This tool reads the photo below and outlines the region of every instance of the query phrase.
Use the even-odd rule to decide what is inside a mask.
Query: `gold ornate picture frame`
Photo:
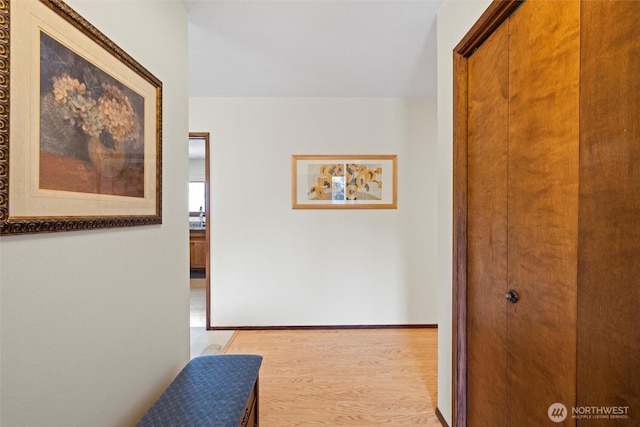
[[[7,37],[0,37],[0,234],[5,235],[161,224],[162,168],[162,82],[61,0],[0,0],[0,33]]]
[[[292,155],[292,209],[397,209],[397,155]]]

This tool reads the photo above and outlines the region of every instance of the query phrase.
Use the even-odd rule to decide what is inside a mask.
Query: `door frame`
[[[453,50],[453,247],[452,296],[453,301],[452,314],[452,346],[453,350],[452,373],[452,426],[463,427],[467,425],[467,285],[468,237],[467,233],[468,215],[467,193],[468,147],[468,59],[485,40],[522,4],[524,0],[494,0],[469,31]]]
[[[189,139],[203,139],[205,143],[205,202],[204,211],[206,220],[205,235],[206,258],[205,263],[205,300],[206,330],[212,330],[210,319],[210,265],[211,261],[210,240],[211,230],[210,211],[210,132],[189,132]]]

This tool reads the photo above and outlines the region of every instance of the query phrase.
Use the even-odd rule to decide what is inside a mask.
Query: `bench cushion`
[[[236,427],[240,425],[246,405],[257,379],[262,357],[257,355],[213,355],[194,358],[188,363],[140,421],[136,427],[161,426],[179,426]]]

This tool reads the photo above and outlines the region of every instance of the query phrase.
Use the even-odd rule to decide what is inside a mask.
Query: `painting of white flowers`
[[[368,208],[387,209],[397,209],[397,155],[293,155],[292,160],[292,205],[294,209]]]
[[[162,166],[161,152],[162,82],[71,8],[62,0],[8,0],[0,3],[0,31],[9,35],[0,39],[0,92],[5,91],[8,96],[0,97],[0,235],[64,231],[161,224]]]

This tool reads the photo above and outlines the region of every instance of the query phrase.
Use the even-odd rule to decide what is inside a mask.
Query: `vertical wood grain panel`
[[[598,426],[637,424],[640,420],[640,313],[638,306],[640,296],[640,137],[640,1],[589,1],[582,4],[582,39],[581,124],[579,289],[578,306],[578,404],[582,406],[629,406],[629,420],[611,419],[598,419]],[[589,425],[590,419],[581,425]]]
[[[570,409],[575,403],[577,249],[578,223],[579,79],[580,52],[579,1],[527,1],[509,19],[510,30],[509,197],[508,208],[509,226],[508,275],[509,287],[521,294],[518,304],[508,304],[507,338],[508,342],[507,363],[507,419],[510,426],[538,426],[550,424],[547,411],[551,403],[560,402]],[[575,421],[569,416],[561,425],[575,425]]]
[[[507,290],[507,166],[508,122],[508,27],[504,25],[496,30],[468,60],[468,226],[468,268],[467,355],[469,367],[467,374],[467,413],[469,426],[501,426],[505,423],[506,395],[506,305],[505,294]]]
[[[454,425],[466,425],[467,371],[467,221],[467,96],[468,89],[467,80],[468,61],[464,57],[454,54],[453,60],[454,76],[453,101],[454,115],[457,119],[454,124],[453,171],[453,236],[452,297],[453,301],[452,314],[452,346],[453,350],[452,377],[453,381],[452,392],[452,417]]]
[[[454,83],[453,92],[453,111],[454,119],[453,142],[453,294],[453,327],[452,332],[453,358],[453,384],[452,391],[453,405],[452,412],[453,426],[467,426],[467,373],[470,367],[467,362],[467,260],[468,250],[467,227],[467,194],[468,96],[468,60],[482,44],[521,4],[521,0],[496,0],[491,4],[461,41],[454,49],[453,62]]]

